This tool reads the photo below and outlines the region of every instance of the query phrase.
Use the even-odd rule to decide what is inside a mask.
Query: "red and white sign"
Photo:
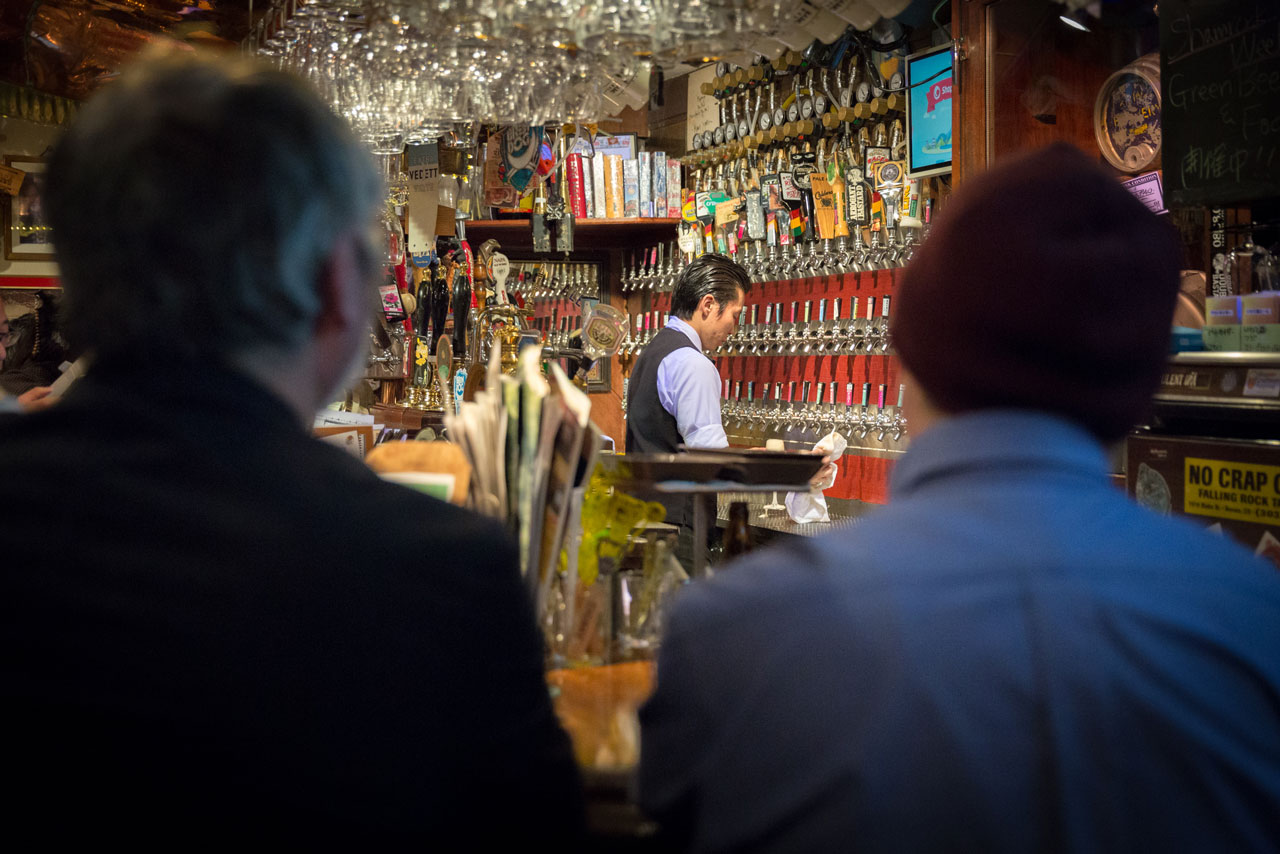
[[[953,77],[948,77],[934,83],[927,92],[927,96],[926,113],[931,112],[937,107],[939,103],[952,99],[952,93]]]

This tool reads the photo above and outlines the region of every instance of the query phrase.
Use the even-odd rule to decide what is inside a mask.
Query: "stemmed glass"
[[[1255,243],[1252,227],[1245,241],[1229,252],[1228,261],[1230,277],[1235,293],[1243,294],[1280,289],[1280,274],[1272,252],[1266,248]]]

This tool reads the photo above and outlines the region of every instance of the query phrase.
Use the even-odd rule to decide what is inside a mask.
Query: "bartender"
[[[684,448],[724,448],[729,444],[721,420],[719,371],[704,352],[715,352],[734,331],[751,279],[743,267],[723,255],[705,254],[686,266],[673,290],[671,312],[664,327],[647,344],[632,369],[628,394],[626,449],[627,453],[675,453]],[[668,510],[667,521],[682,527],[678,553],[683,560],[691,554],[692,502],[686,495],[662,500]]]

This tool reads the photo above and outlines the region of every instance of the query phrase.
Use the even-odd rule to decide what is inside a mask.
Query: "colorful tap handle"
[[[885,404],[886,384],[879,384],[878,389],[878,407],[882,409]]]
[[[837,397],[838,383],[833,381],[830,386],[829,404],[834,405],[837,401]]]
[[[793,324],[795,324],[799,306],[799,301],[793,301],[791,304],[790,321]]]
[[[859,297],[855,296],[850,298],[850,311],[849,320],[857,320],[857,318]]]
[[[750,404],[754,399],[754,391],[755,381],[747,381],[747,400]]]
[[[881,318],[888,318],[890,309],[890,295],[886,295],[882,297],[881,306],[882,306],[881,313]]]
[[[868,382],[864,382],[862,386],[862,396],[861,405],[865,407],[869,404],[869,399],[871,384]]]
[[[812,301],[810,300],[804,302],[804,316],[803,314],[804,323],[807,324],[810,322],[811,318]]]
[[[818,319],[819,323],[824,323],[826,318],[826,298],[818,300]]]
[[[765,325],[769,325],[771,323],[772,309],[773,308],[771,304],[765,304],[765,319],[764,321]]]
[[[723,394],[722,396],[724,400],[729,400],[730,382],[731,382],[729,378],[725,378],[723,382],[724,383]]]
[[[851,382],[846,384],[846,397],[845,402],[846,406],[853,406],[854,383]]]
[[[814,400],[815,403],[821,403],[825,393],[825,388],[826,384],[823,382],[818,382],[816,385],[816,394]]]
[[[897,405],[900,410],[903,403],[905,385],[900,383],[898,396],[897,401]]]

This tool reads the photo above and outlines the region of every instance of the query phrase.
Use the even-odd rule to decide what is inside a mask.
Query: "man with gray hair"
[[[554,717],[543,675],[540,638],[506,533],[487,520],[378,478],[356,459],[308,435],[314,412],[352,381],[366,348],[381,253],[369,230],[384,196],[370,158],[343,123],[298,79],[243,61],[167,55],[137,64],[87,104],[50,159],[46,199],[64,284],[66,335],[91,356],[91,366],[56,406],[0,426],[0,474],[13,494],[0,528],[6,547],[0,617],[8,652],[2,699],[9,719],[5,766],[18,787],[6,810],[11,831],[39,831],[43,845],[82,832],[180,848],[254,838],[298,845],[468,845],[484,850],[526,836],[572,840],[582,827],[580,783],[567,738]]]

